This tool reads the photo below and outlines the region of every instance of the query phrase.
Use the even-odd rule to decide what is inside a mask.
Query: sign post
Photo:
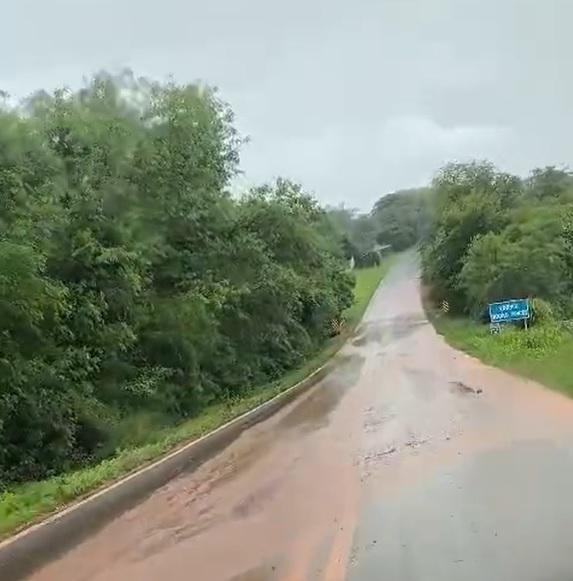
[[[528,299],[513,299],[507,301],[492,303],[488,306],[491,325],[499,325],[500,323],[518,321],[523,320],[526,331],[528,327],[528,320],[530,317],[530,305]]]

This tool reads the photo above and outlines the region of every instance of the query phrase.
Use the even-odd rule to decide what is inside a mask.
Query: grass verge
[[[234,399],[218,403],[207,408],[195,417],[176,426],[151,433],[144,444],[118,451],[114,456],[91,466],[45,480],[18,485],[0,495],[0,539],[6,537],[75,501],[117,480],[174,450],[179,446],[205,435],[232,419],[261,404],[297,383],[326,363],[340,348],[360,321],[378,285],[391,265],[392,257],[388,257],[380,266],[356,271],[355,301],[346,314],[346,327],[343,333],[327,342],[323,349],[299,368],[288,373],[281,379],[271,384],[255,388]]]
[[[571,371],[571,361],[573,361],[573,336],[567,328],[554,322],[537,325],[526,331],[522,329],[507,327],[498,335],[491,335],[487,325],[479,324],[468,319],[439,316],[430,313],[430,318],[439,334],[443,335],[449,344],[478,358],[488,364],[503,368],[519,375],[536,380],[573,398],[573,375]]]

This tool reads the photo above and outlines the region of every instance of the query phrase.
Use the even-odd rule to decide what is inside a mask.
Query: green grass
[[[378,267],[356,270],[356,285],[354,290],[355,298],[353,306],[349,308],[345,315],[350,327],[353,327],[359,323],[380,281],[386,274],[394,261],[394,256],[388,256]]]
[[[271,384],[252,389],[240,397],[208,407],[197,416],[177,426],[150,433],[145,444],[119,451],[112,457],[91,466],[41,481],[19,485],[0,495],[0,538],[5,537],[81,498],[174,450],[179,446],[205,435],[223,424],[268,400],[297,383],[323,365],[337,352],[360,321],[377,286],[391,265],[392,258],[388,257],[379,267],[356,271],[355,301],[345,314],[346,326],[342,334],[330,340],[319,353],[299,368],[288,373],[282,379]]]
[[[505,328],[500,335],[491,335],[487,325],[479,324],[467,319],[438,316],[430,316],[439,333],[453,346],[478,358],[488,364],[500,367],[522,376],[533,379],[573,397],[573,375],[571,371],[571,361],[573,361],[573,336],[568,329],[556,323],[546,323],[532,327],[527,331],[516,328]]]

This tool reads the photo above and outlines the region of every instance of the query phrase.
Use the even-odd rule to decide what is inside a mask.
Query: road
[[[408,255],[398,262],[376,294],[355,339],[336,357],[331,373],[314,388],[267,421],[247,431],[227,449],[195,471],[174,480],[59,559],[32,575],[33,581],[184,581],[348,580],[387,581],[565,581],[573,578],[573,401],[539,386],[487,367],[447,346],[426,320],[420,301],[415,257]]]

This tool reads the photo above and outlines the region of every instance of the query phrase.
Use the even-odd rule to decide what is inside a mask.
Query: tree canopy
[[[21,108],[0,110],[0,451],[0,484],[43,477],[114,452],[117,430],[124,418],[143,412],[174,419],[189,416],[211,402],[272,379],[302,361],[329,336],[333,322],[351,302],[353,280],[347,271],[340,239],[323,209],[298,185],[286,180],[260,186],[241,198],[232,197],[228,187],[238,168],[241,139],[234,127],[232,111],[211,88],[197,85],[158,84],[126,74],[116,77],[102,73],[78,91],[38,92]]]
[[[573,178],[568,171],[552,167],[536,169],[525,179],[502,172],[486,161],[466,164],[450,164],[443,168],[434,179],[436,201],[433,219],[424,253],[425,274],[437,299],[447,299],[454,311],[479,315],[489,302],[519,297],[537,297],[550,301],[559,311],[569,312],[572,306],[571,297],[573,286],[572,254]]]
[[[414,246],[426,235],[432,196],[431,188],[419,188],[399,191],[381,196],[369,213],[363,213],[341,206],[328,209],[328,216],[334,228],[342,238],[347,259],[353,257],[358,265],[368,264],[373,251],[382,247],[387,247],[394,251],[402,251]]]

